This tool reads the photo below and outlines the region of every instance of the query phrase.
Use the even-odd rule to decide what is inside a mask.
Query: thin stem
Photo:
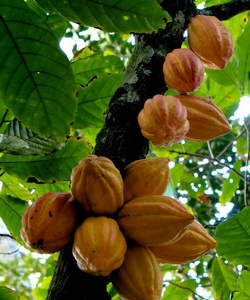
[[[185,155],[207,159],[211,162],[216,162],[220,165],[229,169],[237,175],[242,179],[244,180],[245,178],[245,176],[240,173],[236,170],[225,163],[220,162],[220,160],[215,157],[216,158],[211,158],[211,157],[199,154],[195,154],[186,152],[181,152],[173,150],[167,150],[172,153],[176,153],[181,155]],[[247,182],[250,182],[250,179],[246,179]]]
[[[231,147],[234,142],[235,141],[241,137],[246,131],[247,129],[245,125],[245,128],[233,139],[231,141],[216,157],[218,159]],[[250,125],[250,121],[247,125],[248,126]]]
[[[209,141],[207,141],[207,144],[210,155],[213,160],[214,158],[214,157],[211,146]]]
[[[8,109],[7,108],[4,114],[0,123],[0,128],[2,126],[5,121],[5,117],[6,117],[8,113]]]
[[[246,206],[249,206],[248,195],[247,187],[248,175],[248,165],[250,154],[250,133],[249,124],[247,124],[245,117],[244,119],[244,123],[247,134],[247,154],[245,166],[244,186],[244,201]]]

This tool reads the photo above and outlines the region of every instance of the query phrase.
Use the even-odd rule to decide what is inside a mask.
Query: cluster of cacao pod
[[[163,280],[159,263],[183,264],[196,259],[216,246],[216,242],[194,218],[184,205],[172,198],[163,195],[169,183],[170,177],[168,158],[141,159],[133,162],[125,168],[123,176],[110,159],[100,156],[91,155],[81,160],[77,166],[72,169],[71,188],[72,194],[51,192],[44,194],[28,207],[22,218],[21,236],[25,243],[30,247],[41,253],[51,253],[62,250],[68,243],[73,242],[72,252],[79,268],[83,271],[96,276],[110,276],[111,281],[123,299],[138,300],[158,300],[161,295]]]
[[[184,139],[194,141],[202,142],[210,140],[226,134],[231,131],[231,127],[221,109],[211,101],[209,99],[186,94],[197,90],[200,86],[204,79],[204,67],[214,69],[220,69],[224,68],[231,57],[234,50],[233,41],[230,33],[227,28],[220,20],[213,16],[198,15],[190,19],[188,27],[188,40],[189,48],[176,49],[167,54],[163,66],[164,79],[168,87],[176,91],[181,95],[171,96],[156,95],[152,98],[147,100],[138,116],[138,121],[142,134],[146,139],[151,140],[153,144],[159,147],[169,147],[173,144],[179,142]]]

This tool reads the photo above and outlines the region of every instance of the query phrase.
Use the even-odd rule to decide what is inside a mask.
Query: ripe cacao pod
[[[169,160],[168,158],[154,158],[150,159],[143,159],[137,160],[131,163],[125,167],[123,180],[124,182],[124,202],[126,203],[131,200],[140,196],[151,195],[160,195],[164,193],[168,184],[170,180],[170,171],[168,166]]]
[[[223,69],[226,65],[230,59],[232,55],[234,50],[233,41],[232,37],[226,26],[218,19],[214,16],[197,15],[193,18],[191,18],[188,27],[188,41],[189,45],[192,50],[202,61],[205,67],[213,69]]]
[[[157,246],[172,243],[181,238],[194,219],[193,215],[178,201],[170,197],[158,195],[151,196],[144,196],[136,198],[125,204],[122,209],[118,213],[117,221],[125,235],[126,236],[131,239],[142,245],[149,246]]]
[[[120,173],[111,160],[103,156],[89,155],[88,157],[81,160],[78,165],[72,169],[71,182],[71,188],[73,196],[79,201],[85,211],[91,213],[98,215],[112,215],[124,204],[123,195],[123,180]]]
[[[221,109],[211,101],[208,99],[191,95],[179,95],[175,97],[177,97],[180,101],[186,108],[187,112],[187,117],[190,126],[189,130],[186,134],[185,139],[193,141],[203,142],[208,141],[231,132],[231,127]]]
[[[195,91],[199,88],[204,79],[204,68],[203,64],[199,58],[198,58],[194,52],[187,48],[183,49],[175,49],[170,53],[167,54],[163,66],[164,79],[169,88],[173,89],[180,93],[186,93]]]
[[[126,252],[124,261],[120,268],[111,273],[111,281],[116,289],[119,295],[125,300],[156,300],[160,298],[163,284],[163,280],[161,270],[156,259],[153,254],[148,247],[141,246],[136,244],[134,245],[128,245],[127,252]]]
[[[96,276],[100,275],[103,276],[107,276],[114,270],[118,268],[122,264],[127,247],[126,241],[124,236],[115,220],[104,216],[99,216],[95,217],[89,217],[76,229],[74,237],[74,242],[72,250],[73,256],[75,257],[78,267],[83,271]]]
[[[22,221],[21,236],[24,242],[30,247],[41,253],[53,253],[59,251],[73,239],[75,229],[81,221],[80,212],[81,212],[81,208],[78,202],[72,197],[70,193],[66,193],[48,192],[40,197],[28,207],[22,216]]]
[[[158,261],[162,263],[177,264],[184,264],[195,260],[207,252],[216,247],[217,243],[207,232],[199,222],[194,221],[189,227],[181,239],[176,242],[172,244],[161,246],[154,247],[150,247],[150,248],[156,257]]]
[[[141,133],[146,139],[151,140],[153,144],[159,147],[164,146],[169,147],[173,144],[181,141],[189,129],[189,123],[187,119],[187,114],[185,106],[174,96],[155,95],[153,98],[149,99],[145,102],[144,107],[140,112],[138,116],[138,122],[141,129]]]

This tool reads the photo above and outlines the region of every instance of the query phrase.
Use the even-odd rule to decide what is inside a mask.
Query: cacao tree
[[[250,0],[195,0],[145,0],[99,1],[13,0],[0,0],[0,166],[1,170],[0,217],[3,222],[0,232],[0,299],[40,299],[55,300],[77,299],[92,300],[121,299],[111,282],[111,276],[94,276],[79,269],[73,256],[71,242],[58,253],[39,256],[24,243],[20,236],[21,218],[29,205],[45,193],[52,192],[70,193],[71,172],[80,160],[91,154],[110,158],[122,175],[126,166],[139,159],[162,157],[170,160],[170,182],[165,194],[181,201],[217,242],[217,247],[192,262],[182,264],[160,263],[163,280],[162,299],[233,299],[238,300],[250,298],[250,255],[249,166],[250,103],[245,109],[245,117],[240,120],[236,113],[245,99],[249,104],[250,84],[250,20]],[[232,57],[223,69],[205,68],[203,83],[190,95],[207,98],[219,107],[230,124],[232,130],[226,134],[208,141],[197,141],[185,139],[168,147],[158,147],[143,136],[137,118],[146,101],[157,95],[187,97],[168,87],[164,79],[163,66],[166,55],[176,49],[189,48],[187,28],[191,18],[197,15],[214,16],[224,23],[231,35],[234,46]],[[72,57],[67,56],[60,47],[64,41],[71,42]],[[229,209],[224,215],[221,208]],[[208,136],[205,129],[201,136]],[[208,124],[210,116],[205,112]],[[130,276],[136,276],[136,268]]]

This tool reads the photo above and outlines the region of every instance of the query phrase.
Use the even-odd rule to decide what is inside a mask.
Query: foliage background
[[[109,102],[123,80],[124,73],[134,48],[130,32],[147,33],[164,28],[166,22],[171,22],[171,18],[154,0],[140,1],[136,6],[133,1],[119,1],[108,6],[101,0],[98,5],[88,1],[65,1],[63,6],[58,1],[34,0],[23,1],[19,0],[0,0],[0,165],[1,169],[0,216],[3,222],[0,243],[0,277],[0,299],[45,299],[58,255],[38,255],[28,250],[20,238],[21,216],[29,203],[48,191],[69,191],[71,170],[81,158],[86,157],[94,149],[96,135],[102,128]],[[250,88],[249,80],[250,64],[249,52],[250,46],[250,33],[249,10],[238,14],[224,22],[233,36],[235,47],[234,55],[224,70],[206,70],[205,81],[195,95],[210,98],[222,109],[232,125],[232,133],[206,143],[185,141],[168,148],[157,148],[150,144],[148,157],[169,157],[171,161],[171,182],[166,193],[178,199],[188,207],[219,243],[217,248],[194,262],[184,265],[162,265],[162,271],[165,275],[163,299],[230,299],[241,300],[250,299],[250,259],[249,160],[249,117],[247,113],[244,120],[235,119],[234,115],[243,96],[249,96]],[[84,41],[84,49],[78,53],[77,43],[72,46],[74,56],[70,61],[58,46],[63,38],[72,38]],[[227,1],[196,1],[196,5],[202,4],[207,8]],[[110,283],[107,288],[112,299],[120,299]],[[98,40],[94,40],[89,30],[92,26],[104,29],[97,30]],[[220,214],[222,205],[228,208],[228,214]],[[165,94],[175,95],[175,91],[169,90]],[[188,47],[186,39],[181,46]]]

